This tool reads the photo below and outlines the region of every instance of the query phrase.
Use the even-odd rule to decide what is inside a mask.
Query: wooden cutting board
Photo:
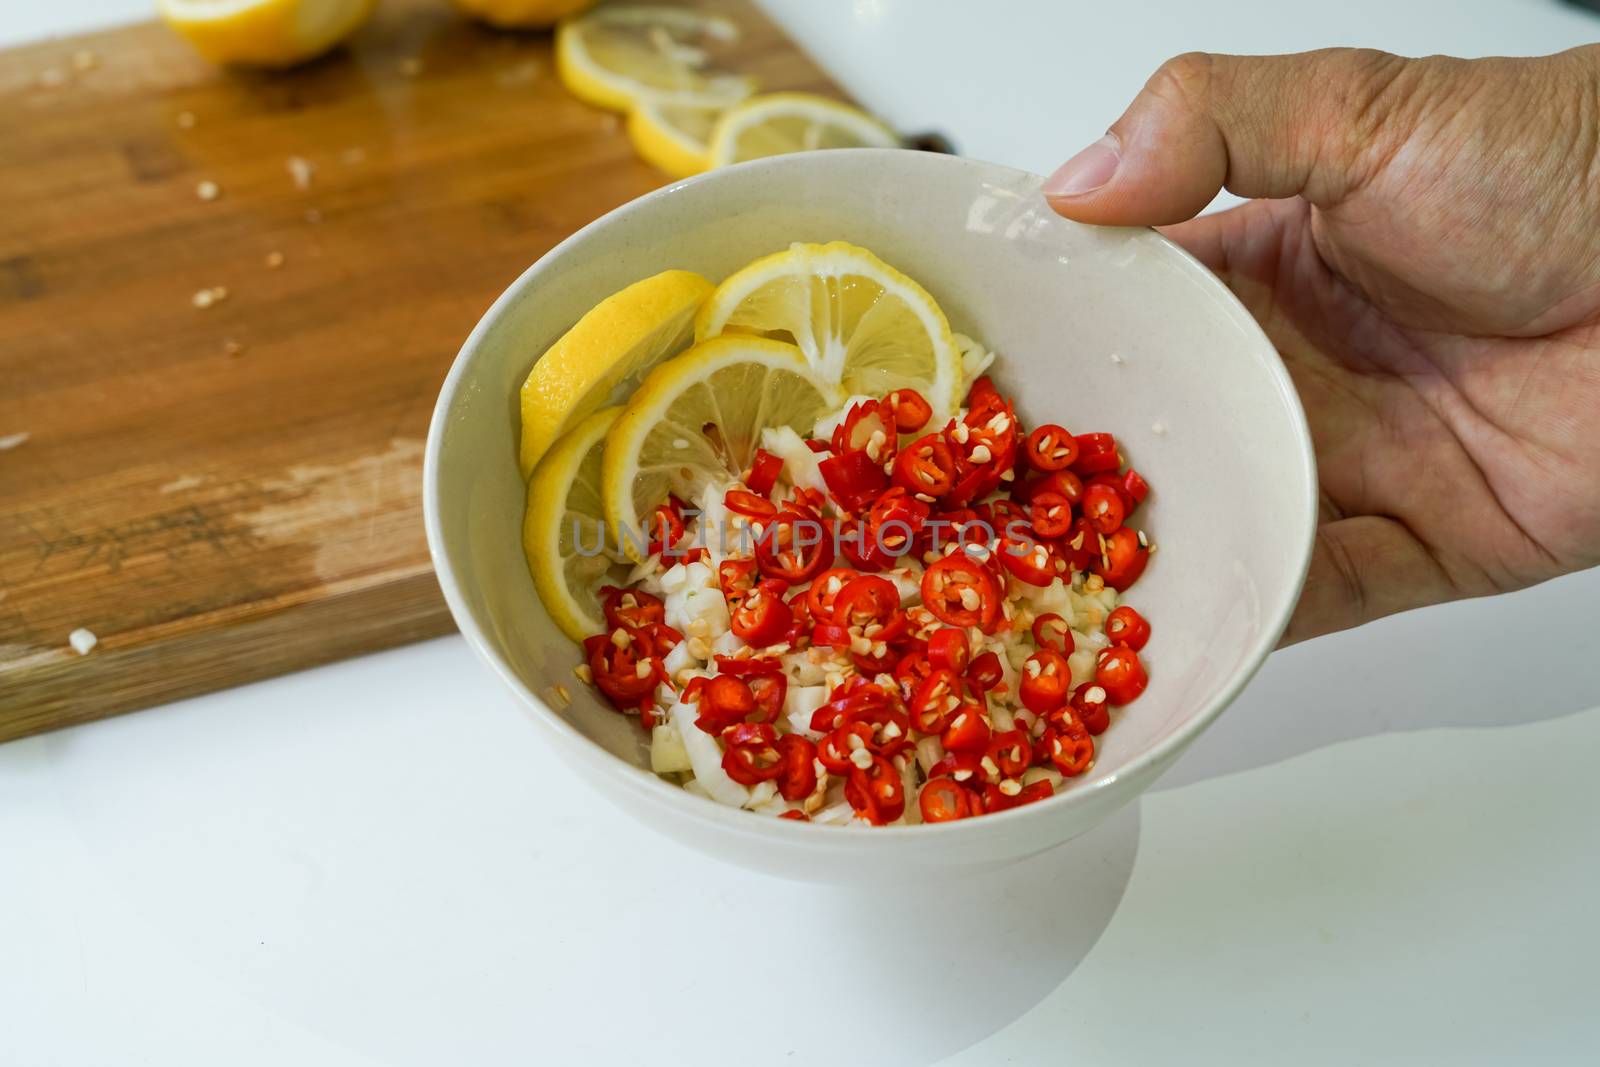
[[[435,394],[459,345],[495,296],[530,263],[585,222],[665,181],[634,157],[617,117],[578,104],[555,81],[549,35],[496,33],[459,18],[443,0],[387,0],[349,48],[290,74],[227,74],[209,67],[161,25],[148,24],[0,52],[0,658],[0,741],[440,634],[452,629],[428,562],[420,512],[421,454]],[[744,0],[696,3],[732,16],[745,32],[739,65],[770,87],[832,91],[817,68]],[[67,636],[82,626],[100,640],[87,656],[73,652]],[[221,287],[227,296],[198,308],[195,294]],[[197,194],[201,182],[217,183],[214,200]]]

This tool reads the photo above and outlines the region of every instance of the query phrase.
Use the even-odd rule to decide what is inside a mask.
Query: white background
[[[1154,790],[1094,833],[1040,858],[979,878],[886,895],[782,883],[682,852],[609,809],[555,761],[459,639],[451,638],[0,747],[0,1064],[404,1065],[608,1062],[783,1063],[1592,1063],[1600,1038],[1594,959],[1600,958],[1600,800],[1593,784],[1600,759],[1600,571],[1509,597],[1418,612],[1275,655],[1256,683]],[[852,91],[903,129],[942,128],[965,153],[1045,171],[1099,134],[1162,57],[1186,50],[1277,51],[1360,43],[1408,53],[1537,53],[1600,38],[1600,20],[1543,0],[1077,4],[1058,0],[764,0]],[[20,40],[144,16],[141,0],[56,0],[0,13],[0,41]]]

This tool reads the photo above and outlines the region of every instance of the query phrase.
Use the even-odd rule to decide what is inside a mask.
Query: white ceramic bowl
[[[1309,558],[1316,510],[1313,454],[1302,410],[1284,367],[1254,320],[1214,276],[1154,231],[1084,227],[1054,216],[1039,195],[1037,176],[965,159],[909,151],[845,150],[776,157],[721,170],[662,189],[611,212],[551,250],[505,290],[468,338],[445,382],[433,418],[424,464],[427,535],[443,592],[464,636],[515,692],[542,734],[597,792],[667,834],[721,858],[792,877],[837,881],[911,877],[1014,860],[1052,847],[1092,827],[1145,789],[1237,695],[1275,645],[1296,600]],[[1004,813],[947,824],[876,829],[833,827],[759,817],[693,796],[651,775],[643,732],[573,680],[578,651],[548,619],[527,573],[519,541],[525,489],[517,474],[518,388],[537,356],[590,306],[631,282],[667,268],[689,268],[717,280],[754,258],[796,241],[863,244],[922,283],[941,304],[953,325],[1001,353],[993,372],[1025,422],[1060,421],[1077,432],[1111,430],[1155,489],[1138,522],[1160,547],[1129,599],[1152,622],[1148,691],[1102,734],[1096,765],[1054,798]],[[558,683],[573,692],[570,707],[548,700]]]

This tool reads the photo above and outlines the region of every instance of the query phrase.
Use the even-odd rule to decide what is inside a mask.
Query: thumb
[[[1045,181],[1042,191],[1056,212],[1077,221],[1110,225],[1155,225],[1175,223],[1194,216],[1223,188],[1248,198],[1304,197],[1321,207],[1335,203],[1362,180],[1363,172],[1383,155],[1379,144],[1400,103],[1411,91],[1416,62],[1372,50],[1331,49],[1291,55],[1258,57],[1189,53],[1165,62],[1106,136],[1074,156]]]

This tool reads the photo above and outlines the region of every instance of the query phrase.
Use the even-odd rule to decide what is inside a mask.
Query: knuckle
[[[1198,110],[1205,110],[1211,95],[1212,83],[1216,67],[1215,57],[1208,53],[1195,51],[1181,54],[1167,60],[1159,67],[1146,86],[1147,91],[1176,103]]]

